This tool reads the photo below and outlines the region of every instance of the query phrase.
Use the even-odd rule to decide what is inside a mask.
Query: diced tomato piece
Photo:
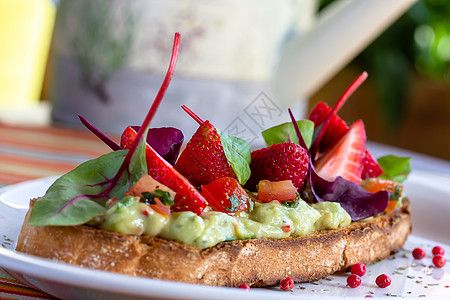
[[[152,192],[158,189],[164,191],[168,191],[172,198],[176,197],[175,196],[175,192],[166,186],[160,183],[154,179],[149,175],[143,175],[129,190],[124,193],[125,196],[130,196],[141,197],[142,193],[147,192]],[[154,198],[156,204],[150,204],[149,206],[154,210],[162,215],[166,216],[170,215],[170,206],[164,205],[158,198]]]
[[[236,179],[229,177],[222,177],[206,185],[202,185],[202,191],[201,193],[208,202],[211,207],[218,211],[226,213],[233,213],[243,211],[249,209],[249,197],[243,188]]]
[[[258,185],[258,200],[262,202],[269,202],[275,200],[281,202],[290,201],[294,201],[297,196],[297,189],[293,184],[291,180],[275,181],[261,180]]]
[[[379,192],[377,191],[385,190],[391,192],[403,193],[403,186],[402,184],[398,182],[380,178],[370,178],[372,179],[362,180],[361,182],[361,186],[366,190],[372,193]]]
[[[287,233],[291,231],[292,231],[292,229],[290,225],[284,225],[286,226],[282,226],[281,229],[284,230],[282,231]]]
[[[388,203],[388,205],[386,209],[384,210],[387,212],[389,212],[393,210],[397,207],[398,201],[396,200],[389,200]]]
[[[387,212],[391,211],[395,209],[397,205],[399,197],[403,196],[403,191],[404,187],[401,183],[380,178],[369,178],[371,179],[362,180],[361,185],[364,189],[372,193],[375,193],[382,190],[389,191],[390,197],[386,210]]]

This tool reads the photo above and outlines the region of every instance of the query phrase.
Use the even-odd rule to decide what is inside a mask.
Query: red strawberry
[[[363,122],[360,120],[351,125],[347,133],[333,146],[327,149],[315,163],[315,168],[319,176],[332,182],[338,175],[348,180],[359,184],[363,167],[362,161],[363,161],[365,150],[366,135]]]
[[[198,214],[202,212],[207,205],[207,202],[189,181],[156,152],[153,148],[146,144],[146,158],[148,173],[152,178],[172,189],[176,194],[174,201],[176,203],[172,208],[173,211],[184,211],[188,210]],[[127,127],[122,135],[121,144],[124,149],[129,148],[136,136],[136,131],[131,127]]]
[[[269,147],[254,151],[251,154],[251,162],[250,166],[251,170],[251,175],[246,185],[249,189],[254,190],[259,181],[265,179],[273,181],[291,180],[293,184],[298,190],[302,188],[305,182],[306,177],[308,173],[309,163],[309,156],[307,151],[299,145],[294,143],[281,143],[279,144],[275,144]]]
[[[200,126],[187,144],[186,147],[178,159],[174,167],[190,181],[195,186],[206,185],[219,178],[226,177],[236,178],[235,172],[234,172],[225,155],[219,134],[212,124],[208,121],[201,122]]]
[[[365,153],[362,164],[363,164],[363,168],[362,173],[361,175],[362,179],[373,178],[380,176],[383,172],[382,168],[381,167],[378,163],[376,159],[370,154],[368,150],[366,150]]]
[[[329,147],[333,145],[343,136],[348,132],[348,126],[338,115],[334,115],[330,123],[326,129],[321,141],[320,142],[319,151],[322,152],[326,150]],[[310,114],[309,119],[314,122],[316,128],[321,125],[331,110],[329,106],[323,102],[319,102],[313,109]]]

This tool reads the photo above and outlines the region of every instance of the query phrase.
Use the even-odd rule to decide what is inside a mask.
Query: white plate
[[[450,297],[450,263],[441,269],[433,267],[431,261],[431,248],[435,245],[442,245],[446,251],[446,259],[449,260],[450,246],[450,235],[448,231],[450,227],[450,178],[429,173],[414,172],[408,180],[405,189],[412,200],[413,208],[413,234],[408,239],[403,250],[386,260],[368,267],[368,273],[362,277],[363,283],[360,287],[353,289],[346,287],[346,273],[339,273],[314,283],[297,284],[292,291],[283,291],[278,288],[253,288],[249,292],[235,288],[223,288],[186,284],[125,276],[106,272],[86,269],[29,256],[14,251],[16,241],[30,198],[43,195],[47,187],[53,182],[54,178],[46,178],[0,189],[0,235],[2,246],[0,250],[0,266],[16,278],[57,297],[65,299],[272,299],[283,299],[287,298],[308,299],[313,295],[326,298],[357,297],[373,296],[378,297],[428,297],[445,298]],[[388,274],[392,280],[392,285],[383,289],[375,286],[375,278],[382,273]],[[417,246],[426,250],[427,257],[421,261],[413,260],[410,251]]]

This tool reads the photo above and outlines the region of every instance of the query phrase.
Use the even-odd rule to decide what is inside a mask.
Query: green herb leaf
[[[218,131],[224,151],[226,157],[231,166],[235,173],[240,184],[243,185],[245,184],[250,176],[251,171],[249,166],[251,159],[250,151],[250,147],[249,143],[242,139],[222,133]]]
[[[376,159],[382,168],[383,172],[379,177],[385,179],[399,182],[403,182],[407,177],[411,171],[410,164],[411,157],[400,157],[393,155],[389,155]]]
[[[299,143],[298,138],[293,125],[292,122],[288,122],[270,128],[262,132],[262,135],[265,141],[268,146],[275,144],[286,142]],[[311,146],[314,129],[314,122],[307,120],[301,120],[296,122],[297,123],[305,143],[308,148]]]
[[[243,196],[242,195],[239,199],[236,195],[232,194],[229,198],[230,203],[230,207],[223,207],[224,209],[228,211],[233,212],[237,211],[241,204],[246,202],[247,199]]]
[[[127,196],[123,198],[117,203],[117,207],[119,208],[124,207],[129,207],[134,204],[135,200],[133,196]]]
[[[141,197],[141,201],[147,204],[156,204],[154,198],[158,198],[161,202],[163,204],[166,206],[170,206],[174,205],[174,201],[172,197],[169,192],[158,189],[156,189],[152,192],[143,192]]]
[[[297,191],[297,195],[295,199],[296,200],[290,201],[284,201],[280,203],[287,207],[294,208],[298,207],[299,203],[299,202],[301,199],[300,195]]]

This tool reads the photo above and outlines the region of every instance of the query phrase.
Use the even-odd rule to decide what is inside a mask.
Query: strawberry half
[[[320,141],[319,152],[322,152],[333,145],[345,135],[348,131],[348,125],[338,115],[334,115],[331,119],[329,124],[325,130],[322,140]],[[313,121],[316,128],[322,124],[327,116],[331,111],[331,109],[326,103],[322,102],[318,102],[310,113],[309,120]]]
[[[380,176],[383,172],[383,171],[381,167],[375,158],[373,158],[373,157],[368,150],[366,150],[362,164],[363,164],[363,168],[361,176],[362,179],[373,178]]]
[[[259,181],[265,179],[273,181],[291,180],[293,185],[299,190],[303,187],[308,172],[309,164],[309,155],[307,151],[299,145],[294,143],[281,143],[279,144],[275,144],[269,147],[257,150],[251,153],[251,162],[250,166],[251,170],[251,175],[246,185],[249,189],[254,190]]]
[[[318,160],[314,164],[317,174],[328,181],[333,181],[338,175],[349,181],[354,182],[359,184],[363,167],[363,161],[365,150],[366,135],[363,122],[360,120],[351,125],[347,133],[333,146],[327,149]]]
[[[202,122],[188,143],[175,164],[175,168],[182,174],[195,186],[207,185],[217,179],[224,177],[236,178],[236,175],[225,155],[219,134],[215,128],[208,120]]]
[[[175,204],[172,208],[173,211],[185,211],[189,210],[200,215],[207,205],[207,201],[203,197],[189,181],[183,176],[151,147],[146,143],[146,164],[147,162],[148,173],[152,178],[176,192],[176,195],[174,200]],[[125,149],[129,148],[136,136],[136,132],[131,126],[126,128],[122,135],[121,142],[121,146]]]

